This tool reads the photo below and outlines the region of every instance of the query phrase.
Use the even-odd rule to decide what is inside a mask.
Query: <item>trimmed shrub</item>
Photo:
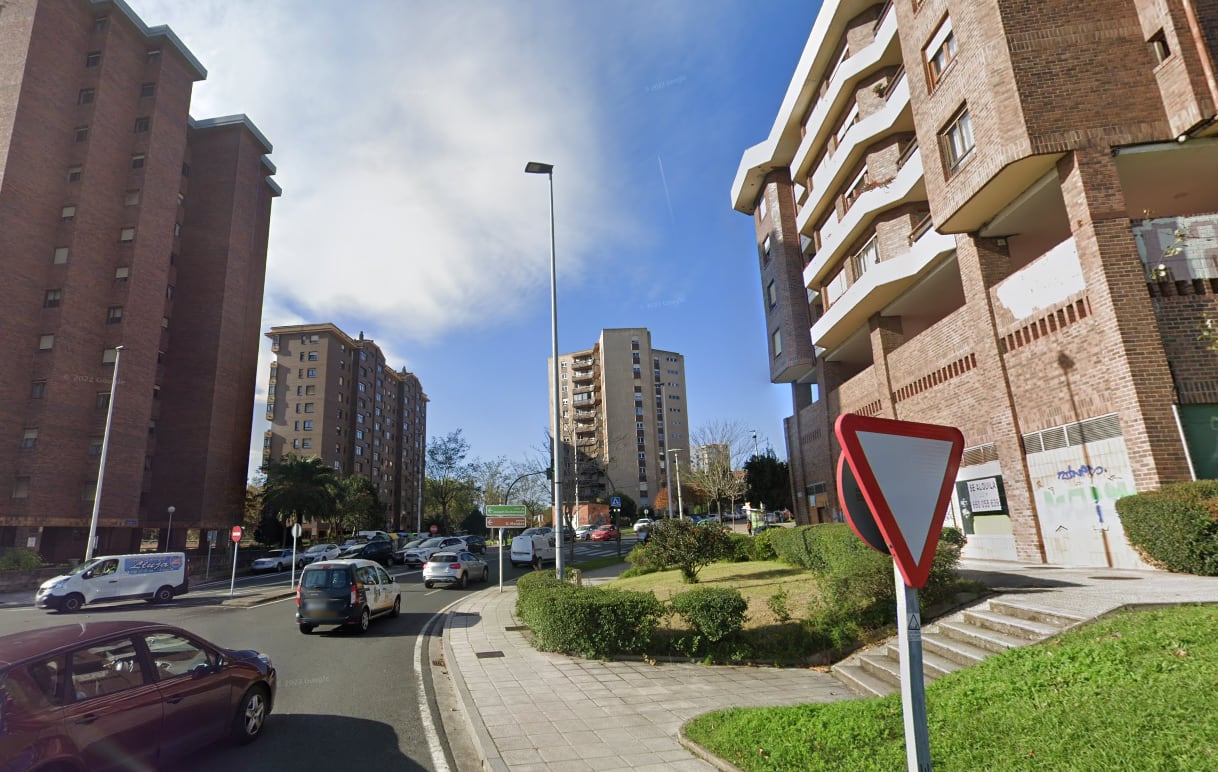
[[[516,615],[531,627],[531,619],[534,615],[536,607],[550,602],[550,597],[555,593],[561,593],[575,589],[574,586],[558,579],[554,570],[544,570],[524,574],[517,581],[517,590]]]
[[[773,544],[773,540],[777,534],[786,529],[771,529],[762,532],[754,536],[745,538],[750,538],[751,543],[749,548],[751,560],[758,561],[775,560],[776,554]]]
[[[40,554],[34,550],[23,547],[11,547],[0,550],[0,570],[32,570],[43,567],[44,562]]]
[[[1157,490],[1127,496],[1117,500],[1116,508],[1130,543],[1149,561],[1171,571],[1207,576],[1218,576],[1218,480],[1199,481],[1168,484]]]
[[[573,653],[588,658],[603,658],[620,653],[644,651],[664,612],[663,605],[650,593],[597,588],[577,588],[568,584],[569,591],[542,590],[544,601],[528,605],[528,615],[524,618],[534,635],[534,646],[540,650]]]
[[[721,558],[721,562],[747,562],[752,559],[751,554],[753,543],[753,539],[745,534],[729,533],[727,547],[725,551],[726,554]]]
[[[739,632],[746,621],[748,604],[739,591],[733,588],[699,588],[675,595],[670,600],[671,607],[693,628],[710,642],[716,643]]]
[[[687,520],[666,520],[656,523],[645,549],[656,551],[657,559],[667,566],[674,566],[680,568],[685,583],[696,583],[698,571],[728,555],[731,548],[730,533],[723,524],[697,525]]]
[[[634,576],[665,570],[668,566],[664,562],[664,553],[650,544],[638,544],[627,554],[627,559],[630,564],[629,575]]]

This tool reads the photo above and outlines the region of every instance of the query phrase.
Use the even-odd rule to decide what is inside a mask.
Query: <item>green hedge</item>
[[[0,570],[31,570],[40,568],[45,564],[40,554],[34,550],[23,547],[12,547],[0,549]]]
[[[670,600],[671,607],[692,627],[709,641],[715,643],[739,632],[747,619],[748,604],[739,591],[733,588],[699,588],[674,595]]]
[[[575,653],[587,658],[604,658],[618,653],[639,652],[645,649],[664,612],[664,607],[651,593],[580,587],[557,580],[551,570],[524,575],[518,582],[517,614],[533,633],[535,647],[541,650]]]
[[[1116,501],[1116,508],[1129,541],[1149,561],[1171,571],[1207,576],[1218,576],[1218,479],[1169,484],[1157,490],[1124,497]]]

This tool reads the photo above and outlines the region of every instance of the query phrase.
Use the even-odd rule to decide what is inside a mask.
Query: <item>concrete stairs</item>
[[[922,632],[923,665],[924,679],[928,684],[941,676],[974,664],[991,655],[1044,640],[1090,619],[1071,614],[995,598],[924,625]],[[898,639],[894,638],[883,643],[857,652],[832,668],[832,673],[854,692],[867,697],[885,695],[900,691],[900,660]]]

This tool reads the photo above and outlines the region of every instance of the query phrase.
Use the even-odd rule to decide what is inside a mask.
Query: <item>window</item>
[[[132,156],[131,161],[131,169],[139,169],[144,167],[145,161],[145,156],[142,154],[137,154]]]
[[[151,49],[146,51],[146,61],[150,63],[159,61],[161,50],[157,49]]]
[[[59,307],[62,299],[62,291],[59,289],[49,289],[45,291],[44,298],[44,308],[52,308]]]
[[[304,408],[304,413],[314,413],[314,403],[305,403]]]
[[[28,428],[24,430],[21,446],[22,449],[31,449],[35,447],[38,435],[38,428]]]
[[[53,349],[55,336],[52,334],[45,334],[40,336],[39,343],[39,351],[48,351]]]
[[[174,230],[174,237],[179,237],[181,232],[181,223],[175,223]]]
[[[150,118],[146,116],[137,117],[134,123],[134,133],[144,133],[149,131],[150,127]]]
[[[53,253],[53,264],[66,264],[68,261],[69,251],[69,247],[56,247]]]
[[[138,205],[140,201],[140,190],[136,189],[134,190],[130,190],[125,193],[124,201],[124,205],[129,206]]]
[[[293,449],[299,449],[300,447],[300,440],[296,438],[295,437],[292,441],[292,445]]]
[[[95,31],[105,31],[108,25],[108,17],[96,17],[95,20]]]
[[[119,239],[120,243],[130,243],[134,241],[135,233],[135,228],[121,228]]]
[[[313,378],[317,377],[317,368],[308,368],[306,372],[308,378]]]
[[[140,91],[140,98],[146,98],[153,97],[155,93],[155,83],[142,83]]]
[[[772,335],[773,356],[777,357],[782,354],[781,330],[775,330]]]
[[[1163,29],[1159,29],[1148,41],[1156,63],[1162,63],[1173,54],[1169,46]]]
[[[101,51],[91,51],[86,54],[86,60],[85,67],[95,67],[100,64],[101,56]]]
[[[12,498],[17,499],[28,499],[30,479],[29,477],[16,477],[14,483],[12,494]]]
[[[305,438],[302,442],[302,446],[304,449],[308,449],[312,448],[312,442],[310,438]]]
[[[316,392],[316,385],[309,385],[305,387],[305,395],[313,396]]]
[[[89,482],[81,487],[81,501],[93,501],[95,496],[96,486],[96,482]]]
[[[121,323],[123,316],[123,306],[112,306],[107,309],[107,315],[106,320],[107,324],[112,324]]]
[[[966,106],[960,110],[940,135],[946,169],[950,173],[955,172],[959,167],[971,154],[974,147],[974,140],[969,113]]]
[[[768,214],[768,206],[764,191],[758,200],[757,213],[759,220],[764,220]]]
[[[768,263],[771,258],[772,250],[772,235],[767,235],[764,239],[762,245],[762,249],[764,260]]]
[[[96,392],[95,397],[95,409],[107,409],[109,405],[109,392],[102,391],[104,392]]]
[[[78,166],[74,166],[69,168],[67,172],[67,181],[71,183],[80,181],[82,174],[82,167]]]
[[[956,59],[957,46],[952,27],[951,18],[947,16],[932,36],[923,53],[927,71],[928,87],[933,90]]]
[[[122,638],[74,651],[70,657],[70,688],[74,690],[76,701],[115,694],[142,686],[146,683],[144,669],[141,665],[133,641],[128,638]],[[107,573],[104,563],[94,572]],[[115,564],[113,570],[117,568],[117,560]]]
[[[76,206],[64,206],[61,211],[61,221],[66,222],[73,222],[76,212]]]
[[[45,397],[47,381],[31,381],[30,399],[41,399]]]
[[[78,126],[75,130],[75,141],[79,143],[87,140],[89,135],[89,126]]]
[[[318,361],[318,351],[310,351],[307,355],[308,361]]]
[[[314,422],[311,420],[305,420],[303,423],[303,427],[305,431],[309,431],[313,430],[314,426]]]
[[[112,364],[116,361],[118,356],[117,349],[113,348],[108,348],[103,350],[102,364]]]
[[[767,286],[767,295],[769,307],[773,308],[777,306],[777,294],[775,282],[772,279]]]
[[[115,282],[124,282],[129,278],[130,272],[130,268],[125,266],[115,268],[114,278]]]
[[[89,448],[88,452],[90,457],[100,457],[103,443],[103,438],[99,437],[95,437],[89,439]]]
[[[78,104],[90,104],[94,102],[95,96],[95,89],[89,88],[81,89],[78,93]]]
[[[190,174],[190,164],[183,163],[181,170],[181,176],[189,178]]]

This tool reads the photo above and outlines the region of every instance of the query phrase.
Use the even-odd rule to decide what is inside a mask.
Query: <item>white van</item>
[[[188,591],[189,583],[188,560],[183,552],[169,553],[147,553],[99,557],[82,563],[67,574],[47,580],[39,588],[35,597],[35,605],[40,608],[49,608],[69,613],[79,610],[83,605],[109,601],[141,598],[150,602],[165,602]]]
[[[554,562],[556,558],[555,537],[552,528],[544,527],[527,529],[512,539],[510,550],[510,561],[513,567],[531,566],[535,555],[539,554],[543,564],[547,562]]]

